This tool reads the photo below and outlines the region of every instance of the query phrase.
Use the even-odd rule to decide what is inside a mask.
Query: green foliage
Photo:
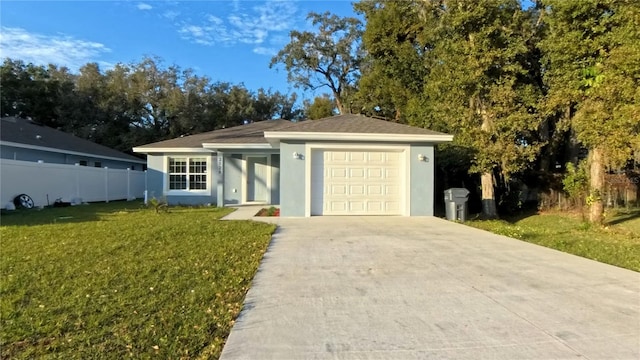
[[[422,48],[426,45],[420,38],[426,24],[420,16],[420,6],[418,1],[362,1],[354,5],[355,9],[363,15],[366,21],[366,27],[364,31],[362,40],[366,53],[362,67],[362,76],[359,82],[359,89],[356,98],[357,108],[364,114],[382,116],[405,122],[404,114],[409,102],[418,94],[422,92],[424,79],[427,73],[427,69],[424,65]]]
[[[489,231],[580,256],[640,272],[640,231],[630,231],[630,229],[640,230],[640,218],[636,216],[624,222],[604,228],[595,227],[568,214],[543,214],[532,216],[513,222],[503,220],[481,221],[471,221],[466,224]]]
[[[325,94],[325,95],[315,98],[313,102],[305,102],[304,106],[305,110],[304,111],[306,114],[308,119],[313,120],[329,117],[335,115],[335,111],[336,107],[335,101]]]
[[[591,189],[589,193],[585,200],[586,204],[590,206],[596,202],[601,202],[602,200],[602,196],[601,192],[597,189]]]
[[[0,232],[3,250],[0,259],[0,358],[24,358],[217,358],[239,312],[245,295],[269,241],[275,226],[248,221],[219,221],[230,209],[172,207],[171,215],[162,217],[161,222],[155,213],[138,202],[116,202],[112,203],[2,214]]]
[[[577,167],[572,163],[566,164],[566,172],[562,181],[564,190],[573,201],[578,201],[585,197],[589,188],[589,180],[587,170],[587,165],[585,161],[581,161]]]
[[[572,107],[571,127],[575,130],[578,140],[589,149],[600,147],[604,150],[606,164],[614,168],[622,167],[634,152],[640,151],[640,73],[640,31],[637,26],[640,9],[634,2],[605,0],[546,0],[542,2],[548,8],[545,20],[548,29],[546,37],[541,41],[540,46],[544,53],[545,79],[548,89],[547,101],[550,108],[560,111],[567,107]]]
[[[158,199],[154,197],[152,197],[152,198],[148,200],[147,206],[155,210],[156,213],[165,212],[169,212],[169,207],[167,201],[164,199]]]
[[[544,0],[547,30],[545,38],[539,43],[544,55],[543,65],[546,69],[544,78],[548,91],[546,102],[550,111],[565,112],[565,120],[575,134],[576,139],[589,150],[591,159],[589,172],[591,183],[587,203],[591,206],[590,219],[595,222],[601,222],[603,205],[602,200],[604,172],[607,166],[618,169],[626,165],[628,160],[640,151],[640,74],[640,31],[637,26],[640,15],[640,7],[630,1],[598,0]]]
[[[18,60],[6,59],[0,67],[0,95],[2,115],[30,117],[41,123],[128,153],[135,146],[161,140],[243,124],[244,120],[258,121],[276,118],[292,120],[302,118],[302,110],[296,105],[297,97],[295,93],[290,95],[259,89],[255,94],[243,86],[222,82],[212,83],[208,78],[195,75],[194,70],[174,66],[164,67],[161,59],[146,57],[138,63],[124,64],[120,63],[104,72],[96,63],[89,63],[81,67],[78,74],[71,74],[65,67],[26,65]]]
[[[352,91],[359,76],[361,56],[360,51],[361,24],[358,19],[349,17],[342,18],[327,12],[322,14],[310,12],[307,17],[316,28],[315,32],[294,30],[290,32],[291,42],[284,47],[277,55],[272,58],[270,65],[272,67],[279,63],[283,64],[288,74],[289,81],[297,87],[314,90],[324,86],[330,89],[335,100],[339,113],[344,113],[346,101]]]
[[[487,0],[472,4],[465,1],[455,1],[442,11],[432,4],[425,6],[425,21],[431,25],[425,27],[424,40],[432,49],[425,54],[425,64],[429,71],[425,81],[422,103],[437,116],[446,121],[447,127],[456,137],[458,143],[473,147],[475,151],[471,172],[486,173],[497,169],[506,180],[525,169],[535,160],[540,148],[536,135],[541,120],[536,114],[536,105],[541,93],[527,66],[533,55],[533,49],[527,42],[534,32],[530,27],[528,14],[521,10],[518,1],[500,0]]]

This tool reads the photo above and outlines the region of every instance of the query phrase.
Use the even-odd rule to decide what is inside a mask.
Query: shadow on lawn
[[[636,209],[632,209],[627,213],[623,213],[606,222],[605,225],[610,226],[611,226],[619,224],[638,218],[640,218],[640,208],[634,208]]]
[[[94,221],[98,220],[101,214],[106,214],[121,211],[137,211],[143,209],[144,205],[139,201],[126,201],[115,201],[108,203],[90,203],[86,205],[80,205],[60,208],[48,207],[40,209],[20,209],[12,211],[1,210],[0,215],[0,226],[27,226],[53,224],[76,223]]]
[[[517,211],[518,212],[501,214],[502,219],[506,221],[511,224],[514,224],[526,218],[540,214],[537,207],[531,206],[530,207],[524,208]]]
[[[499,217],[496,219],[487,219],[483,218],[482,214],[478,213],[474,214],[469,214],[468,219],[473,221],[492,220],[502,220],[510,224],[514,224],[526,218],[540,214],[536,208],[529,208],[527,209],[522,209],[515,212],[510,213],[506,212],[499,212]],[[440,216],[445,218],[445,213]]]

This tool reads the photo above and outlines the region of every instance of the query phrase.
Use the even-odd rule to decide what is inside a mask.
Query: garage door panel
[[[352,195],[358,196],[361,195],[366,195],[365,190],[365,186],[363,185],[349,185],[349,194]]]
[[[329,162],[334,163],[344,163],[348,162],[348,153],[344,152],[325,152],[324,155],[325,163]]]
[[[329,194],[340,196],[341,195],[346,195],[348,194],[347,189],[348,184],[331,184],[328,186],[329,190]]]
[[[368,180],[369,179],[373,179],[378,180],[383,179],[384,172],[383,170],[385,169],[377,168],[367,168],[367,172],[366,170]]]
[[[365,179],[365,175],[366,171],[364,168],[357,167],[359,168],[349,168],[349,177],[352,179],[356,178],[361,179]]]
[[[311,157],[315,160],[312,164],[316,178],[311,181],[315,189],[323,189],[321,193],[313,191],[312,208],[314,216],[319,214],[318,208],[322,208],[322,213],[328,215],[400,215],[402,200],[402,152],[384,151],[378,151],[320,150]],[[313,201],[323,203],[314,205]]]
[[[389,195],[396,196],[400,195],[400,187],[396,185],[385,185],[384,190],[385,194]]]
[[[381,213],[385,211],[384,203],[381,201],[368,201],[367,204],[367,210],[368,212]]]
[[[349,201],[348,203],[349,207],[349,211],[352,213],[361,213],[365,211],[366,207],[366,203],[362,200],[358,201],[354,201]]]
[[[342,179],[346,178],[348,173],[348,169],[342,167],[336,168],[331,167],[330,169],[329,167],[329,177],[336,179],[342,178]]]
[[[388,201],[389,202],[385,202],[385,211],[388,212],[395,213],[399,213],[401,210],[400,202]]]
[[[398,179],[400,176],[400,172],[398,168],[387,168],[389,169],[384,169],[384,172],[385,178],[390,179]]]
[[[383,189],[383,185],[381,184],[370,184],[368,185],[367,186],[367,195],[374,196],[379,196],[384,194]]]
[[[334,213],[342,213],[347,212],[348,203],[345,201],[328,201],[327,203],[327,207],[325,208],[325,212]]]
[[[368,161],[367,162],[371,164],[381,164],[385,162],[385,153],[379,152],[369,152],[368,155],[367,159]]]
[[[346,157],[348,158],[350,163],[363,163],[366,159],[366,153],[364,152],[359,151],[355,151],[353,152],[347,152],[348,156]]]
[[[388,152],[384,154],[386,154],[386,158],[387,162],[395,162],[399,163],[400,161],[400,157],[401,153],[399,152]]]

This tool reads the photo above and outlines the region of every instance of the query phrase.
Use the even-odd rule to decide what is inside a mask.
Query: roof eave
[[[265,149],[273,149],[274,147],[269,143],[203,143],[203,147],[207,149]]]
[[[34,150],[43,151],[73,155],[111,160],[143,164],[146,164],[146,161],[141,159],[135,159],[123,158],[112,156],[106,156],[104,155],[80,152],[62,149],[44,146],[40,146],[6,141],[0,141],[0,145],[11,146],[21,148]]]
[[[131,150],[136,153],[150,154],[157,153],[199,153],[214,152],[213,150],[200,147],[147,147],[141,146],[143,147],[135,147]]]
[[[272,144],[278,143],[282,140],[291,140],[342,141],[351,141],[396,142],[429,143],[443,143],[453,141],[453,135],[445,134],[408,134],[356,133],[337,133],[315,132],[287,132],[273,131],[264,133],[265,138]]]

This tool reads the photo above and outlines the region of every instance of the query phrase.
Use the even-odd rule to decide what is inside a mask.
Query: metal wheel
[[[26,194],[20,194],[14,198],[14,205],[18,208],[23,208],[30,209],[34,207],[34,203],[31,197]]]

